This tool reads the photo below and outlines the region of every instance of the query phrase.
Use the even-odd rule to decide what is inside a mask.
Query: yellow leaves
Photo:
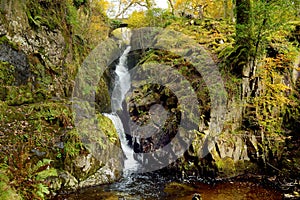
[[[91,5],[93,9],[97,12],[102,13],[106,13],[110,6],[111,6],[110,2],[109,2],[105,0],[99,0],[95,1],[91,1]]]
[[[259,95],[254,98],[252,103],[256,110],[256,117],[260,125],[267,131],[271,133],[278,132],[281,128],[283,121],[283,116],[289,106],[293,106],[293,100],[289,96],[292,92],[293,89],[289,86],[288,80],[286,77],[289,73],[287,69],[292,66],[285,62],[289,59],[284,55],[279,55],[275,58],[264,58],[264,65],[260,66],[257,75],[258,80],[259,78]]]
[[[99,0],[95,1],[91,1],[91,6],[92,10],[87,22],[86,23],[83,30],[82,29],[82,33],[87,39],[89,43],[92,47],[96,45],[108,35],[109,28],[107,24],[105,22],[105,14],[109,6],[110,5],[108,1],[104,0]]]
[[[233,9],[233,4],[231,0],[223,1],[225,0],[177,0],[175,4],[174,5],[175,10],[179,13],[181,12],[185,12],[187,14],[192,14],[196,16],[201,16],[199,15],[204,14],[205,17],[220,18],[224,16],[226,11],[228,15],[228,12],[233,12],[232,7]]]
[[[137,12],[139,11],[134,11],[130,16],[127,21],[127,22],[129,26],[129,27],[133,27],[134,28],[148,26],[147,20],[144,12],[143,11]]]

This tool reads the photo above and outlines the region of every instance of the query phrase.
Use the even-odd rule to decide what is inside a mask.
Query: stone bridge
[[[128,23],[126,23],[126,20],[129,18],[118,18],[114,19],[111,19],[111,32],[116,29],[121,28],[128,27]]]

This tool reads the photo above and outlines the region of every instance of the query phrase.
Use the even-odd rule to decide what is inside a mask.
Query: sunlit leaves
[[[91,46],[92,47],[98,44],[101,40],[105,39],[106,36],[109,30],[109,28],[106,22],[106,13],[109,8],[110,4],[108,1],[104,0],[99,0],[95,1],[91,1],[91,12],[89,17],[82,31]]]
[[[233,1],[231,0],[177,0],[172,2],[174,2],[174,7],[177,13],[181,14],[182,13],[189,14],[193,14],[196,18],[207,17],[219,19],[220,18],[232,16],[233,10]]]
[[[295,106],[292,100],[289,95],[292,94],[293,89],[290,84],[287,83],[291,80],[286,79],[284,75],[288,72],[291,61],[285,56],[282,54],[275,58],[266,58],[263,63],[263,64],[259,69],[257,76],[260,80],[259,87],[259,95],[254,98],[252,102],[256,110],[255,115],[258,122],[264,130],[271,134],[275,133],[279,133],[282,131],[283,121],[283,116],[289,107]]]
[[[108,14],[110,17],[117,18],[125,18],[134,11],[142,11],[146,9],[151,9],[155,4],[154,0],[113,0],[109,1],[111,2],[110,6],[108,10]]]
[[[127,21],[127,22],[131,28],[132,27],[136,28],[138,27],[142,27],[146,25],[147,26],[145,13],[143,11],[137,12],[139,11],[134,11],[130,16]]]
[[[292,27],[288,22],[292,21],[296,19],[296,12],[294,8],[294,0],[283,0],[271,1],[261,0],[257,0],[253,1],[252,8],[252,12],[251,16],[252,18],[253,30],[254,36],[257,42],[261,46],[258,46],[259,50],[263,50],[268,43],[272,40],[280,38],[285,37],[289,34]],[[295,0],[298,1],[300,0]]]

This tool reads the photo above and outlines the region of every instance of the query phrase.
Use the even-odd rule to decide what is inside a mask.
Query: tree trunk
[[[173,0],[168,0],[169,3],[171,8],[171,12],[174,17],[175,12],[174,14],[174,5],[172,1]]]
[[[238,45],[242,45],[250,49],[251,47],[251,39],[252,41],[251,32],[251,25],[250,21],[251,17],[251,4],[250,0],[236,0],[236,19],[236,44]]]
[[[251,54],[252,56],[253,44],[252,30],[251,23],[251,0],[236,0],[236,40],[235,44],[237,47],[237,52],[239,56],[238,60],[240,61],[236,64],[236,65],[234,70],[238,76],[243,76],[246,74],[243,74],[244,69],[243,68],[250,62]]]
[[[253,50],[254,48],[251,21],[251,0],[236,0],[236,39],[235,43],[237,50],[236,50],[238,57],[238,61],[235,65],[234,71],[237,75],[237,76],[242,78],[242,89],[241,100],[245,103],[252,93],[257,82],[253,78],[255,75],[255,61],[253,61]]]

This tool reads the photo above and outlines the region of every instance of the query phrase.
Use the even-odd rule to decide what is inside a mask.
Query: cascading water
[[[129,46],[128,46],[123,53],[119,60],[119,62],[117,66],[115,71],[116,73],[115,86],[112,92],[111,104],[112,108],[112,113],[108,114],[103,114],[106,116],[111,119],[119,135],[121,143],[122,150],[123,150],[126,157],[126,159],[124,162],[124,174],[125,176],[135,171],[137,171],[136,170],[138,166],[138,162],[134,159],[133,154],[133,149],[130,148],[126,139],[125,134],[124,128],[122,122],[117,113],[117,111],[122,110],[122,103],[125,98],[126,93],[130,90],[131,86],[131,80],[127,65],[127,57],[130,51],[131,47]]]
[[[111,100],[112,112],[114,113],[118,112],[117,111],[122,109],[122,103],[124,99],[126,94],[129,90],[131,87],[131,82],[130,75],[127,68],[127,58],[128,54],[130,51],[131,47],[129,45],[125,50],[123,54],[120,58],[119,60],[119,64],[116,66],[116,70],[115,71],[117,75],[115,83],[115,86],[112,93],[112,102]]]
[[[224,195],[228,199],[244,199],[250,195],[254,195],[252,199],[257,199],[256,194],[259,194],[259,199],[281,199],[281,195],[273,191],[267,191],[252,184],[248,185],[237,183],[239,184],[230,183],[228,187],[228,183],[223,183],[218,187],[202,184],[197,182],[203,182],[203,178],[197,179],[186,179],[170,172],[169,176],[164,176],[159,173],[153,172],[141,174],[136,173],[141,166],[139,164],[133,157],[133,150],[128,146],[122,121],[116,112],[122,110],[122,103],[131,86],[131,79],[127,67],[127,57],[130,50],[130,46],[128,46],[119,60],[119,63],[116,67],[116,71],[117,76],[115,80],[115,86],[112,93],[112,114],[103,114],[111,119],[119,135],[121,146],[126,156],[123,179],[115,183],[91,188],[84,192],[81,191],[70,196],[70,198],[66,197],[58,198],[59,199],[77,199],[90,200],[102,198],[105,199],[132,199],[136,200],[143,199],[192,199],[193,194],[196,192],[203,194],[203,199],[224,199]],[[189,182],[193,184],[183,185]],[[126,41],[126,31],[124,34]],[[178,181],[181,183],[178,185]],[[263,194],[265,198],[262,197]]]

